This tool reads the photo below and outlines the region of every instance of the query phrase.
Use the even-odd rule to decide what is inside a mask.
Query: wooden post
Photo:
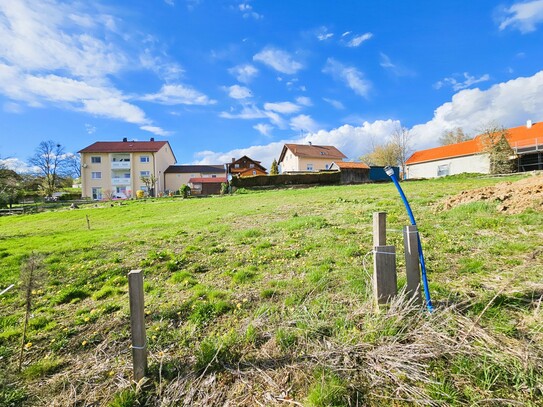
[[[133,371],[134,379],[137,383],[144,377],[147,366],[147,346],[145,325],[144,302],[143,279],[143,274],[142,270],[133,270],[128,273],[129,292],[130,312],[133,362]]]
[[[374,265],[373,286],[374,296],[377,306],[389,302],[397,293],[396,257],[394,246],[374,246]]]
[[[386,212],[373,212],[373,246],[386,246]]]
[[[90,216],[86,215],[86,219],[87,225],[88,230],[89,230],[91,229],[89,217]]]
[[[420,289],[421,283],[419,258],[418,241],[419,237],[417,227],[412,225],[408,226],[405,226],[403,231],[404,237],[405,258],[407,282],[407,294],[409,299],[414,297],[414,302],[419,305],[422,304],[422,299]]]

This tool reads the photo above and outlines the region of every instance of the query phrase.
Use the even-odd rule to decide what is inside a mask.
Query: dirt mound
[[[457,195],[446,200],[443,205],[445,209],[450,209],[460,204],[479,201],[497,201],[498,204],[496,209],[501,212],[513,214],[520,213],[529,208],[534,209],[539,211],[543,211],[543,174],[539,174],[514,182],[504,182],[491,187],[486,187],[473,190],[464,191]]]

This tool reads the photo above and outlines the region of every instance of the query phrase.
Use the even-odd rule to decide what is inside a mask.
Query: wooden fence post
[[[420,289],[421,284],[419,258],[418,241],[419,238],[418,231],[416,226],[411,225],[409,226],[405,226],[403,231],[404,237],[405,258],[407,282],[407,294],[409,299],[415,297],[414,302],[418,305],[422,304],[422,299]]]
[[[145,325],[144,300],[143,281],[143,274],[142,270],[133,270],[128,273],[129,292],[130,312],[133,364],[133,371],[134,379],[137,383],[144,377],[147,367],[147,345]]]
[[[374,246],[374,264],[373,287],[374,297],[376,302],[376,306],[389,302],[397,293],[396,257],[394,246]]]
[[[373,246],[386,246],[386,212],[373,212]]]

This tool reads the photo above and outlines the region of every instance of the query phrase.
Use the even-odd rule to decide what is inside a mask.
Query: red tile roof
[[[285,144],[282,151],[278,161],[279,163],[282,162],[286,153],[287,149],[291,151],[294,155],[298,157],[313,158],[324,158],[333,160],[346,158],[347,157],[334,146],[323,146],[308,144]]]
[[[157,152],[165,145],[170,144],[166,141],[122,141],[120,142],[96,142],[89,146],[79,151],[79,153],[121,153],[144,152]]]
[[[226,183],[227,179],[224,177],[205,177],[203,178],[200,177],[196,178],[190,178],[188,182],[191,183],[207,183],[205,184],[214,183]]]
[[[342,169],[369,169],[371,168],[367,165],[363,163],[359,162],[349,162],[340,161],[332,163]]]
[[[448,158],[458,157],[472,155],[480,153],[484,151],[484,145],[481,139],[482,135],[478,135],[474,139],[459,143],[442,146],[429,149],[416,151],[406,162],[407,165],[438,160]],[[536,144],[538,138],[540,143],[543,143],[543,122],[533,124],[530,128],[523,126],[507,129],[507,140],[512,148],[519,147],[524,147]]]

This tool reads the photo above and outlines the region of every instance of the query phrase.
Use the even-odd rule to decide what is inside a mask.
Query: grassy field
[[[505,179],[462,176],[402,184],[412,205],[421,233],[435,310],[432,315],[408,302],[402,295],[388,307],[375,314],[371,290],[372,256],[372,212],[388,212],[388,243],[397,246],[400,287],[404,285],[402,227],[408,224],[406,212],[392,183],[239,193],[232,196],[184,200],[175,198],[93,204],[78,209],[0,218],[0,290],[14,283],[17,287],[0,296],[0,406],[45,406],[220,405],[389,406],[414,405],[543,405],[543,320],[541,306],[543,294],[543,213],[529,210],[515,216],[498,213],[494,202],[474,202],[443,211],[442,200],[464,190],[497,184]],[[149,363],[148,378],[137,386],[132,384],[127,275],[131,269],[144,269]],[[41,262],[32,296],[32,309],[26,341],[21,344],[25,305],[20,274],[30,260]],[[23,369],[18,373],[19,348],[23,347]],[[522,176],[507,177],[512,182]]]

